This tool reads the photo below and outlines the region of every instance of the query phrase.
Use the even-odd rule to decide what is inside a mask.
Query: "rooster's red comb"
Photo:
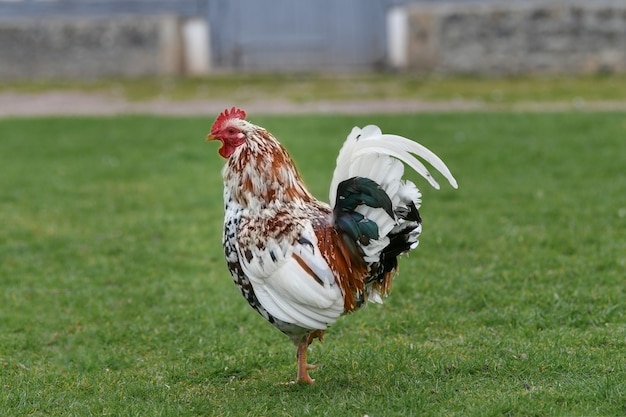
[[[246,116],[246,112],[243,110],[236,107],[232,107],[229,111],[229,109],[224,110],[216,119],[211,128],[211,134],[216,134],[222,127],[227,120],[234,119],[238,119],[245,120]]]

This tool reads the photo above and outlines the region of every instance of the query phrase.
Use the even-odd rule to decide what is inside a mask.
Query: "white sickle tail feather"
[[[458,188],[458,184],[448,168],[440,158],[427,148],[420,144],[404,137],[396,135],[382,134],[381,129],[374,125],[368,125],[362,129],[354,127],[339,153],[336,166],[331,183],[329,204],[333,207],[335,203],[337,185],[342,181],[355,176],[366,176],[354,171],[354,167],[360,165],[367,167],[363,162],[359,163],[360,157],[370,154],[380,154],[392,156],[400,160],[410,166],[427,180],[434,188],[439,189],[439,185],[423,164],[412,155],[413,154],[424,159],[440,172],[449,182],[454,189]]]

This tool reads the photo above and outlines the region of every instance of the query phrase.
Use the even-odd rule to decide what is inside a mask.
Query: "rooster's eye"
[[[228,131],[229,134],[235,134],[235,129],[233,128],[229,128]]]

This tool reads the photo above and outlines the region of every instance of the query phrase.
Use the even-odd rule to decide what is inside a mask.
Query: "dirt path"
[[[547,111],[626,111],[626,101],[610,102],[586,102],[582,101],[561,103],[522,103],[502,105],[480,102],[458,101],[433,102],[410,100],[382,100],[353,102],[339,101],[317,101],[298,103],[282,100],[256,100],[243,103],[235,103],[223,100],[209,101],[167,101],[161,100],[141,102],[133,102],[104,95],[75,92],[48,92],[39,94],[0,93],[0,117],[25,116],[146,114],[183,116],[213,115],[235,104],[245,107],[249,113],[268,114],[340,113],[345,114],[438,112],[461,111],[493,111],[504,110],[542,112]]]

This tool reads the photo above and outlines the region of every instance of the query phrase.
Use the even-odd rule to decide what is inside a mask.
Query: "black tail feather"
[[[336,226],[354,240],[359,242],[363,245],[368,245],[371,239],[379,239],[379,232],[378,225],[373,221],[366,218],[355,210],[360,205],[365,205],[374,208],[382,208],[390,217],[394,218],[392,203],[389,197],[379,184],[372,180],[364,177],[353,177],[340,183],[337,188],[337,200],[334,212]]]

